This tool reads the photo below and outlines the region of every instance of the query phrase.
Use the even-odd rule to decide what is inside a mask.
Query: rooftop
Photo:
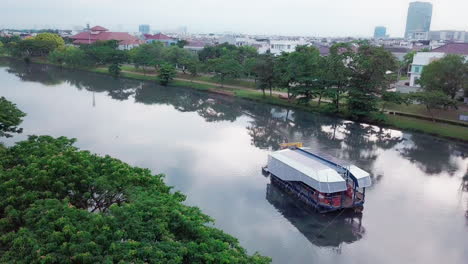
[[[109,30],[101,26],[95,26],[90,29],[92,31],[107,31]]]
[[[150,34],[144,34],[145,39],[164,40],[172,40],[174,39],[164,34],[160,33],[157,34],[152,35]]]
[[[70,37],[72,39],[74,44],[89,44],[98,41],[114,40],[118,40],[121,45],[139,44],[143,43],[139,39],[125,32],[109,32],[105,28],[98,26],[94,26],[96,27],[91,28],[91,32],[87,31],[79,33]]]
[[[468,43],[449,43],[445,45],[440,47],[433,50],[431,51],[436,52],[442,52],[448,54],[467,55],[468,55]]]

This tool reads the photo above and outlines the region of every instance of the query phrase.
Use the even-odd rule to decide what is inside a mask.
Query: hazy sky
[[[312,36],[371,36],[376,25],[386,26],[389,34],[395,37],[403,36],[409,0],[163,0],[0,0],[0,28],[8,27],[15,28],[41,28],[48,27],[69,28],[89,22],[93,25],[100,25],[116,30],[137,31],[138,24],[150,24],[152,30],[174,29],[185,25],[189,32],[229,32],[257,34],[307,35]],[[432,30],[449,29],[468,30],[468,0],[432,0],[433,6]]]

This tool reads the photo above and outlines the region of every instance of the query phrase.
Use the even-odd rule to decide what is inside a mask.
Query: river
[[[14,102],[27,114],[22,125],[24,132],[10,139],[2,139],[8,146],[32,134],[74,137],[78,139],[77,146],[96,153],[111,155],[133,165],[151,169],[155,173],[164,173],[168,184],[187,195],[187,204],[197,206],[215,219],[215,226],[238,238],[241,244],[251,253],[256,251],[273,258],[273,263],[378,263],[382,264],[407,263],[468,263],[468,193],[463,179],[468,167],[468,145],[421,134],[388,129],[356,123],[322,115],[298,111],[177,87],[161,87],[155,83],[124,79],[117,79],[99,74],[61,69],[45,65],[27,65],[21,62],[0,59],[0,95]],[[261,168],[266,162],[268,153],[278,148],[283,141],[301,141],[307,146],[352,162],[372,174],[373,186],[366,191],[366,203],[362,215],[319,215],[305,211],[297,202],[270,184],[270,179],[261,175]]]

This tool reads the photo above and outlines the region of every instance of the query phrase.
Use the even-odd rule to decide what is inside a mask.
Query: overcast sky
[[[376,25],[386,26],[389,34],[394,37],[401,37],[404,31],[409,0],[163,0],[0,0],[0,28],[70,28],[74,26],[83,26],[88,22],[92,25],[101,25],[114,30],[137,31],[138,24],[150,24],[152,30],[166,30],[186,26],[189,32],[229,32],[255,34],[299,35],[316,36],[371,36]],[[432,0],[433,6],[432,30],[450,29],[468,30],[468,0]]]

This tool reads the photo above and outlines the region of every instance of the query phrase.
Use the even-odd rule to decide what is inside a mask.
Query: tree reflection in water
[[[322,214],[316,213],[306,209],[301,203],[291,197],[279,188],[272,184],[267,184],[266,193],[266,199],[271,204],[292,224],[314,245],[320,247],[328,247],[333,248],[339,252],[343,243],[349,244],[358,241],[363,237],[365,230],[361,223],[362,214],[349,212]]]
[[[370,171],[381,150],[390,149],[401,143],[397,149],[403,157],[407,158],[428,174],[438,174],[445,171],[452,173],[457,169],[457,165],[452,159],[456,146],[445,142],[438,142],[437,148],[433,148],[433,139],[420,135],[416,136],[404,141],[402,136],[389,129],[348,121],[309,112],[295,111],[289,109],[251,102],[185,88],[162,87],[153,82],[145,82],[127,79],[116,79],[110,76],[94,73],[63,69],[47,65],[31,64],[13,60],[0,60],[2,66],[7,65],[7,71],[12,72],[22,80],[40,82],[49,85],[67,82],[79,89],[100,93],[106,93],[115,100],[127,100],[133,97],[137,103],[169,105],[182,112],[195,112],[209,122],[227,121],[232,122],[241,116],[246,114],[250,119],[247,128],[252,144],[259,148],[264,149],[277,150],[281,143],[289,141],[300,141],[316,150],[325,152],[356,164],[366,170]],[[378,181],[379,177],[373,180]]]
[[[437,148],[434,147],[434,141],[435,139],[429,140],[423,136],[416,137],[411,137],[411,142],[401,149],[400,150],[401,155],[413,162],[422,170],[427,174],[432,175],[447,172],[451,175],[459,168],[452,158],[453,154],[456,150],[452,145],[445,142],[437,145]]]

